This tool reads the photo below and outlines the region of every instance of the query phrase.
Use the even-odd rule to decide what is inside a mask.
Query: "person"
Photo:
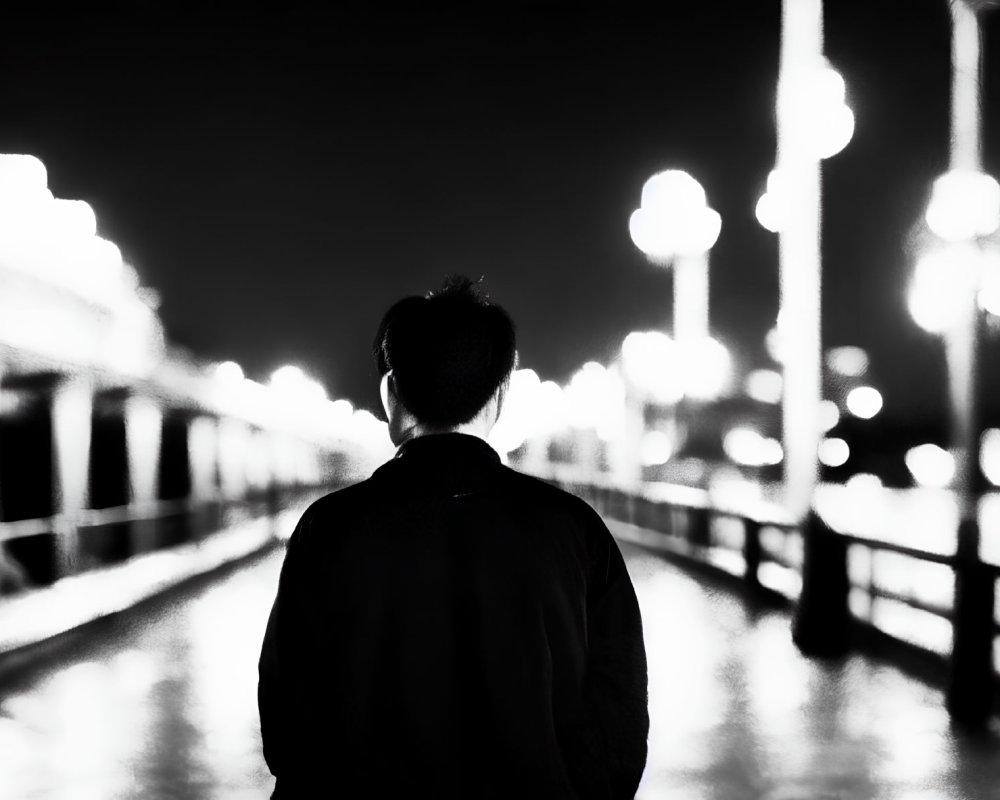
[[[447,280],[440,290],[400,300],[386,312],[373,342],[382,398],[396,455],[365,480],[327,495],[306,509],[289,540],[259,659],[258,699],[264,757],[276,780],[273,798],[379,798],[601,800],[633,798],[645,766],[648,726],[646,661],[639,608],[621,553],[601,518],[580,498],[505,466],[485,439],[498,416],[516,359],[514,326],[508,314],[485,295],[480,284],[461,277]]]

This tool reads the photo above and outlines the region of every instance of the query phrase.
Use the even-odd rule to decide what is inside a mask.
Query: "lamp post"
[[[844,81],[823,56],[823,0],[783,0],[779,71],[776,104],[777,144],[776,168],[768,180],[768,191],[757,204],[757,217],[764,226],[779,234],[779,305],[777,343],[782,354],[782,436],[784,471],[784,503],[791,517],[799,522],[804,542],[803,582],[792,633],[798,648],[808,654],[837,654],[846,651],[849,635],[846,546],[829,532],[812,511],[813,496],[819,477],[818,449],[824,433],[821,412],[821,160],[840,151],[849,142],[854,130],[854,116],[844,102]]]
[[[993,683],[992,673],[994,580],[980,561],[980,532],[978,514],[981,480],[979,471],[980,419],[977,389],[984,292],[996,278],[996,253],[985,240],[1000,228],[1000,184],[982,171],[980,101],[981,44],[978,13],[996,4],[987,0],[948,0],[952,23],[951,141],[949,171],[935,179],[924,220],[935,239],[917,262],[909,298],[910,311],[920,326],[943,337],[947,369],[950,425],[955,468],[953,486],[958,512],[951,674],[945,698],[953,719],[964,724],[981,725],[988,716]]]
[[[653,263],[674,269],[674,338],[683,350],[691,350],[708,337],[709,282],[708,277],[708,252],[717,239],[721,228],[721,216],[707,205],[704,189],[692,176],[682,170],[667,170],[652,176],[643,186],[640,207],[633,212],[629,221],[630,234],[634,243]]]

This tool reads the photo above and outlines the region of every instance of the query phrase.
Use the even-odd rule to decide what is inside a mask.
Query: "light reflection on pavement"
[[[629,545],[622,545],[642,606],[650,669],[650,756],[638,799],[650,800],[1000,800],[1000,737],[993,735],[974,741],[952,735],[939,692],[877,660],[853,656],[837,663],[802,659],[791,643],[787,613],[749,608],[737,597],[698,581],[658,558]],[[0,691],[0,799],[109,800],[116,798],[235,800],[267,798],[273,784],[261,757],[256,704],[256,660],[283,553],[279,550],[213,582],[155,603],[113,624]]]

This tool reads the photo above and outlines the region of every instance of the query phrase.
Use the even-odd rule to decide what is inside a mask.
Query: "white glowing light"
[[[27,194],[38,193],[47,191],[47,171],[42,161],[35,156],[24,154],[0,154],[0,192],[5,197],[21,197]]]
[[[946,488],[954,478],[955,470],[955,461],[953,455],[946,450],[936,445],[928,443],[909,449],[904,457],[905,463],[918,486],[933,488]]]
[[[864,349],[854,346],[840,346],[829,349],[825,355],[827,365],[832,372],[848,377],[859,377],[865,373],[870,365],[868,355]]]
[[[735,463],[745,466],[757,467],[775,465],[781,463],[783,456],[783,451],[780,442],[770,437],[763,436],[753,428],[737,427],[728,431],[723,438],[723,449],[727,456]]]
[[[514,371],[511,377],[500,416],[489,437],[490,444],[501,453],[509,453],[521,446],[534,431],[535,425],[535,411],[538,395],[541,390],[541,381],[536,373],[528,368]]]
[[[272,373],[269,384],[282,400],[291,403],[316,403],[327,399],[326,391],[320,383],[309,377],[299,367],[292,365],[285,365],[277,369]]]
[[[949,241],[963,241],[979,236],[988,236],[1000,228],[1000,185],[992,176],[972,170],[953,170],[938,177],[933,183],[931,198],[924,216],[928,225],[935,234]]]
[[[682,399],[684,392],[683,378],[677,344],[663,332],[649,331],[645,332],[632,332],[625,337],[621,348],[622,362],[626,380],[642,394],[657,402],[672,403]]]
[[[243,380],[245,376],[242,368],[237,362],[229,360],[218,364],[213,368],[213,375],[221,381],[228,382],[239,382]]]
[[[841,75],[833,68],[826,64],[813,68],[802,68],[789,72],[780,88],[779,100],[795,111],[789,118],[799,130],[797,139],[808,144],[813,155],[818,158],[827,158],[841,151],[850,141],[853,135],[855,124],[853,112],[845,103],[845,84]]]
[[[721,216],[707,205],[704,190],[692,176],[682,170],[667,170],[650,177],[643,186],[640,207],[633,212],[629,221],[630,235],[636,246],[651,258],[667,260],[677,256],[702,254],[711,248],[717,239],[721,228]]]
[[[824,433],[833,429],[840,422],[840,410],[836,403],[830,400],[821,400],[819,407],[820,429]]]
[[[980,452],[979,456],[981,469],[986,478],[995,486],[1000,486],[1000,429],[993,428],[985,431],[981,438]]]
[[[625,399],[625,389],[623,380],[617,373],[609,370],[599,363],[591,361],[586,363],[573,377],[565,391],[565,397],[571,425],[580,428],[594,428],[600,438],[607,440],[618,434],[624,421]]]
[[[872,387],[866,386],[861,386],[853,389],[848,393],[846,400],[847,408],[853,415],[863,419],[869,419],[878,414],[883,405],[882,394]]]
[[[671,437],[664,431],[646,431],[641,440],[639,456],[640,462],[643,466],[656,466],[667,462],[673,454],[674,443]]]
[[[785,182],[778,170],[773,170],[768,174],[766,191],[760,197],[755,208],[755,214],[758,221],[763,227],[772,232],[779,232],[785,226],[788,216],[788,191],[785,186]]]
[[[683,372],[686,396],[702,400],[716,399],[724,394],[728,388],[732,373],[731,357],[726,347],[716,340],[707,337],[692,342],[680,349],[681,365]]]
[[[846,441],[840,438],[833,437],[824,439],[820,444],[818,450],[818,457],[820,462],[825,465],[831,467],[839,467],[846,463],[850,455],[850,449]]]
[[[747,376],[745,382],[745,390],[750,397],[761,402],[775,404],[781,401],[783,387],[783,379],[780,373],[774,370],[766,369],[758,369],[750,372]]]
[[[976,283],[979,264],[979,254],[973,246],[954,245],[946,248],[938,248],[923,254],[917,262],[908,296],[908,304],[911,314],[919,326],[932,333],[943,333],[960,323],[969,306],[969,299]]]

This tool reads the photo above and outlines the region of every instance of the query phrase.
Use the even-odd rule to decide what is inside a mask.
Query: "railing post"
[[[56,558],[55,578],[72,574],[77,570],[79,559],[79,514],[87,505],[88,499],[93,397],[91,382],[82,378],[68,377],[57,381],[51,396],[51,415],[53,458],[53,500]]]
[[[847,566],[847,542],[828,527],[814,511],[809,511],[801,530],[804,553],[802,572],[802,588],[793,622],[792,639],[802,654],[813,656],[841,656],[850,649],[851,620],[848,602],[849,582]]]
[[[992,713],[994,686],[992,659],[994,632],[995,579],[990,569],[981,561],[977,552],[961,547],[961,542],[978,541],[978,531],[963,530],[963,526],[978,526],[977,519],[965,519],[960,522],[959,531],[960,546],[954,562],[955,588],[953,615],[953,644],[950,665],[950,672],[946,693],[946,705],[953,720],[960,725],[980,727]]]
[[[748,588],[754,593],[761,588],[758,571],[761,559],[760,528],[760,522],[751,518],[744,518],[743,556],[745,565],[744,578]]]
[[[688,528],[687,532],[689,543],[694,546],[703,549],[707,549],[711,543],[711,532],[710,528],[711,516],[708,507],[700,508],[695,507],[688,510]]]

